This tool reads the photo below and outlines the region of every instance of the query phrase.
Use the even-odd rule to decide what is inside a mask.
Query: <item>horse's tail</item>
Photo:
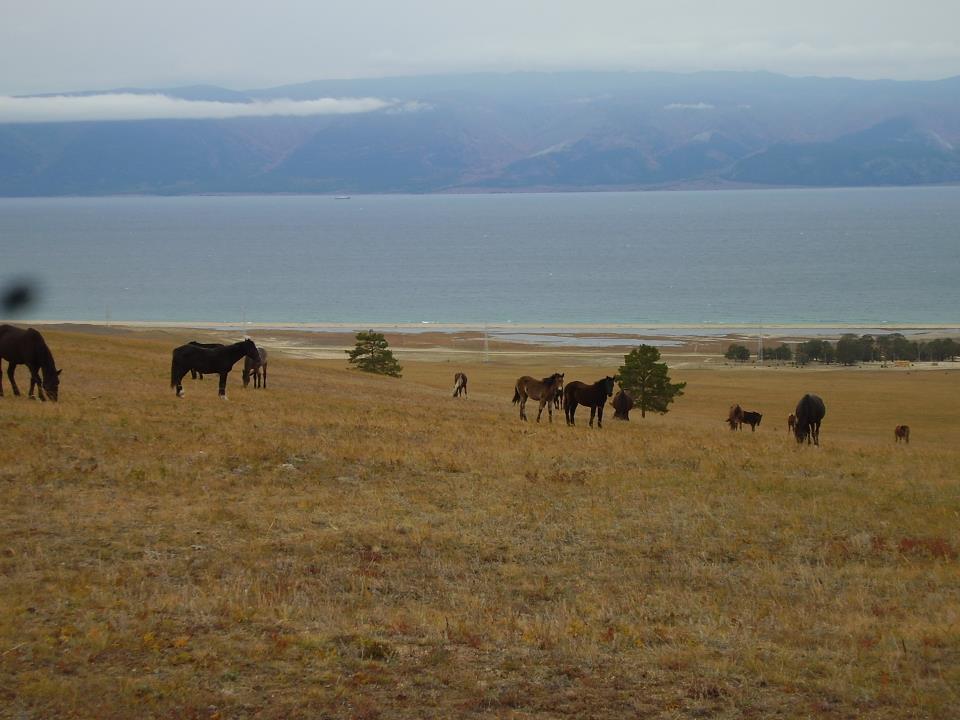
[[[519,403],[521,400],[521,395],[520,395],[518,387],[515,386],[515,393],[513,398],[512,403],[515,404]]]

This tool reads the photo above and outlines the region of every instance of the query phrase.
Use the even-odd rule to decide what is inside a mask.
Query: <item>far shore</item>
[[[128,321],[124,322],[33,320],[16,323],[69,332],[107,336],[131,335],[167,340],[174,346],[191,340],[232,342],[247,334],[266,349],[291,357],[341,361],[354,344],[356,332],[366,330],[381,331],[400,360],[419,362],[493,362],[523,365],[538,361],[594,365],[618,364],[626,353],[641,344],[655,345],[673,368],[774,369],[785,365],[778,361],[755,362],[760,343],[766,352],[782,344],[794,345],[809,339],[836,339],[845,333],[866,334],[901,332],[912,339],[925,341],[943,337],[960,338],[960,324],[912,324],[873,326],[837,323],[764,325],[748,324],[716,325],[712,324],[540,323],[491,324],[415,323],[260,323]],[[751,350],[751,363],[734,363],[722,357],[731,343],[743,344]]]
[[[339,332],[369,330],[403,332],[505,332],[516,331],[571,332],[576,333],[606,331],[618,334],[631,334],[649,332],[660,334],[684,334],[692,331],[719,336],[737,332],[754,336],[762,332],[766,336],[796,335],[806,331],[819,337],[834,330],[838,335],[847,332],[872,333],[941,331],[950,336],[960,334],[960,320],[953,323],[851,323],[829,322],[765,323],[754,322],[714,323],[631,323],[613,322],[579,323],[575,322],[559,323],[495,322],[485,323],[405,322],[293,322],[157,321],[32,319],[28,321],[4,320],[0,322],[43,325],[116,327],[150,329],[198,329],[227,331],[240,329],[263,330],[326,331]]]

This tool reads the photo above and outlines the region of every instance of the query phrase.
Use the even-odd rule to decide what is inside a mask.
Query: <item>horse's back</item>
[[[807,423],[818,422],[822,420],[825,415],[825,405],[823,400],[817,395],[808,393],[803,396],[797,406],[795,414],[798,420]]]

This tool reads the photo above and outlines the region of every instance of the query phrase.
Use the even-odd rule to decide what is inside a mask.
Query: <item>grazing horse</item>
[[[182,379],[191,369],[202,373],[215,373],[219,375],[219,397],[226,399],[225,388],[228,374],[239,359],[245,356],[256,362],[261,361],[256,345],[248,338],[240,342],[217,348],[207,348],[189,343],[173,349],[171,371],[171,387],[175,388],[177,397],[183,397]]]
[[[20,392],[15,380],[15,368],[20,364],[25,364],[29,368],[30,374],[29,398],[33,398],[35,387],[42,402],[48,397],[54,402],[58,401],[59,378],[61,370],[57,369],[51,352],[41,334],[33,328],[23,329],[8,325],[0,325],[0,358],[8,361],[7,375],[15,396],[19,396]],[[0,378],[0,396],[3,395],[2,380]]]
[[[743,428],[742,427],[743,417],[743,411],[740,405],[739,404],[731,406],[726,421],[729,424],[731,431]]]
[[[629,411],[634,407],[634,402],[630,394],[621,388],[613,398],[610,405],[615,409],[614,418],[620,420],[629,421]]]
[[[752,433],[754,432],[756,427],[761,423],[762,417],[761,413],[750,411],[743,411],[742,418],[742,422],[750,425]]]
[[[189,344],[199,347],[210,348],[215,348],[224,347],[224,343],[202,343],[195,341],[190,341]],[[203,374],[195,370],[190,370],[192,380],[203,379]]]
[[[453,393],[454,398],[458,397],[462,395],[465,397],[467,396],[467,377],[465,373],[461,372],[457,372],[455,375],[455,381]]]
[[[607,397],[612,396],[615,382],[615,377],[607,376],[590,385],[578,381],[574,381],[566,385],[564,392],[564,407],[567,423],[571,426],[575,425],[575,412],[578,405],[589,406],[591,411],[589,426],[593,426],[594,417],[596,416],[598,429],[602,427],[602,418],[604,405]]]
[[[267,370],[267,351],[263,348],[258,346],[259,361],[255,363],[248,356],[244,358],[244,367],[242,373],[242,379],[243,387],[246,388],[249,384],[251,377],[253,377],[254,383],[254,388],[266,388]],[[261,371],[262,373],[262,383],[261,380]]]
[[[907,425],[897,425],[894,432],[895,434],[895,440],[897,444],[902,440],[904,440],[906,444],[909,444],[910,438],[910,427]]]
[[[526,421],[525,407],[528,397],[540,402],[537,418],[538,423],[545,405],[548,410],[549,420],[552,424],[553,401],[559,389],[563,386],[563,373],[555,373],[551,376],[538,380],[529,376],[522,376],[515,382],[515,392],[512,403],[520,405],[520,419]]]
[[[794,431],[797,442],[801,444],[806,440],[809,445],[812,439],[813,445],[819,445],[819,433],[822,420],[825,415],[825,404],[819,396],[812,394],[805,394],[798,403],[795,410],[796,422]]]
[[[795,428],[797,419],[795,413],[790,413],[787,419],[788,433],[791,433],[795,431]]]

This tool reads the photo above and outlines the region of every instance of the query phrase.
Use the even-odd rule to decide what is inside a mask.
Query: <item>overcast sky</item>
[[[631,0],[338,0],[30,0],[0,0],[0,95],[97,89],[215,84],[234,89],[267,87],[316,79],[481,71],[596,69],[657,70],[767,70],[794,75],[850,76],[862,78],[933,79],[960,74],[960,0]]]

